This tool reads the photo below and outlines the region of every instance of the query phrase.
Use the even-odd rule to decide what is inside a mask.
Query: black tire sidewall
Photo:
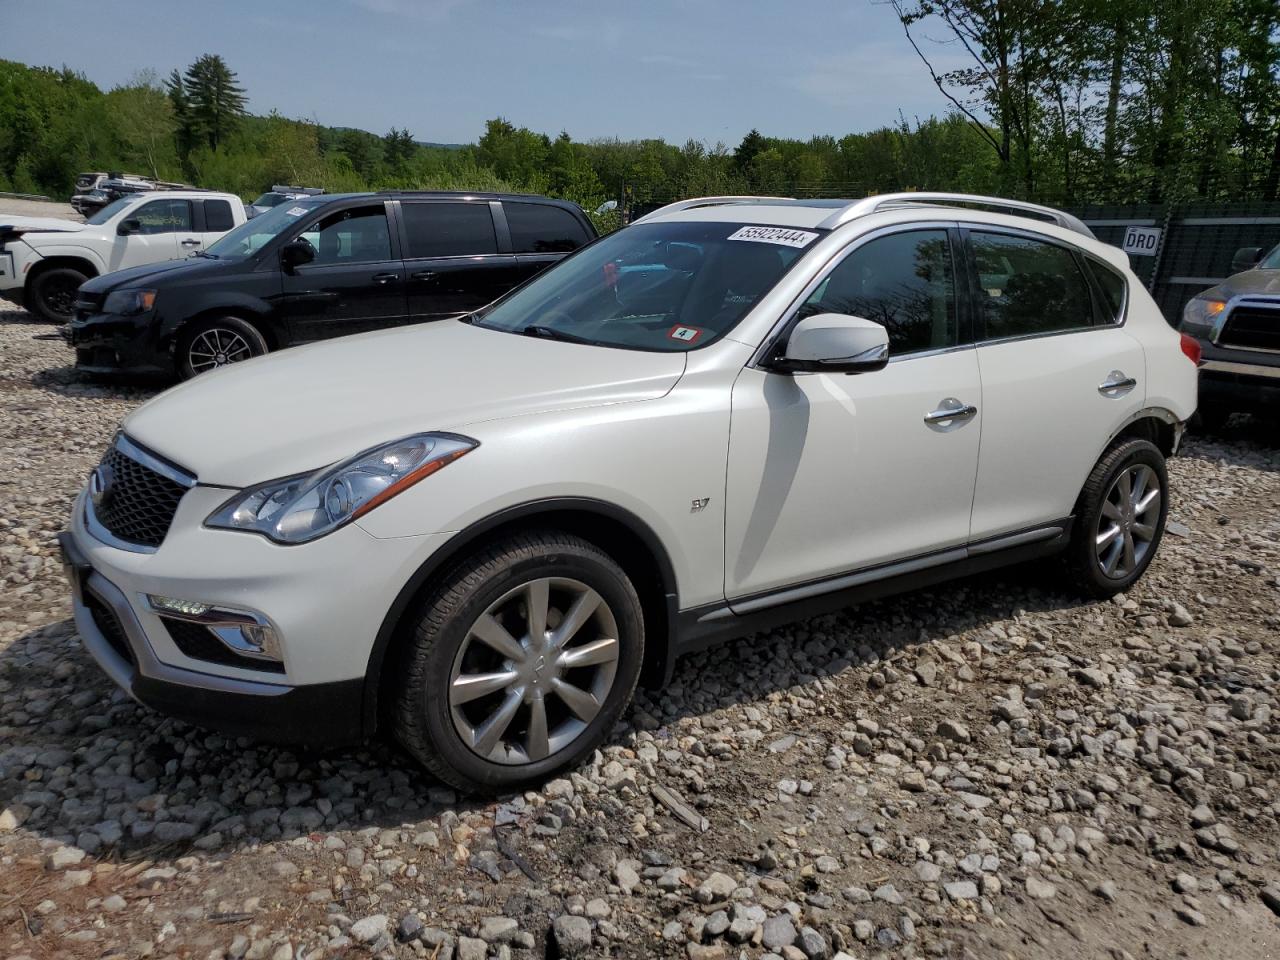
[[[1108,452],[1095,468],[1086,486],[1077,517],[1077,530],[1071,549],[1070,561],[1080,585],[1095,596],[1104,597],[1127,591],[1142,577],[1156,556],[1163,538],[1170,501],[1166,461],[1159,449],[1147,440],[1134,439],[1119,444]],[[1102,504],[1119,474],[1124,470],[1138,464],[1145,464],[1154,470],[1160,483],[1161,503],[1156,531],[1146,555],[1135,571],[1121,580],[1106,576],[1097,563],[1095,541]]]
[[[607,736],[629,702],[642,668],[644,636],[643,614],[637,595],[621,570],[588,554],[566,550],[520,559],[486,581],[455,609],[442,629],[436,630],[426,613],[418,626],[419,641],[427,641],[424,687],[409,692],[431,748],[450,769],[450,782],[471,790],[513,789],[543,780],[556,771],[575,766]],[[561,577],[579,580],[596,590],[610,607],[618,624],[620,651],[614,683],[599,714],[570,747],[543,760],[525,765],[503,765],[481,758],[462,742],[454,727],[448,700],[448,687],[455,656],[472,623],[493,603],[521,582],[541,577]]]
[[[82,272],[71,267],[56,267],[44,271],[32,281],[30,310],[44,321],[62,324],[70,322],[74,315],[74,307],[69,314],[58,314],[51,311],[45,304],[46,286],[57,280],[67,280],[75,283],[77,288],[90,278]]]
[[[189,348],[199,335],[211,329],[218,328],[233,330],[246,339],[250,346],[254,357],[263,355],[268,352],[269,348],[263,335],[251,324],[237,317],[228,316],[212,320],[201,321],[182,331],[176,342],[174,363],[177,374],[184,381],[211,371],[196,372],[192,369],[189,359]]]

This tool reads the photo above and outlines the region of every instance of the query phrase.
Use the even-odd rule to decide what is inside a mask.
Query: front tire
[[[31,281],[28,307],[41,319],[51,323],[66,324],[72,321],[74,313],[74,303],[79,288],[89,277],[81,271],[70,267],[55,267],[42,272]]]
[[[1140,578],[1154,558],[1163,535],[1168,507],[1168,483],[1165,459],[1158,447],[1144,439],[1127,439],[1111,447],[1097,463],[1086,482],[1077,505],[1075,529],[1067,553],[1067,567],[1073,583],[1082,594],[1102,599],[1126,591]]]
[[[466,792],[504,792],[539,783],[553,773],[577,764],[603,741],[631,699],[643,661],[644,623],[640,600],[623,570],[603,551],[581,538],[556,531],[534,531],[501,541],[468,557],[441,580],[421,604],[399,663],[394,722],[396,736],[408,751],[440,779]]]
[[[249,323],[236,317],[223,317],[218,319],[197,323],[179,337],[175,359],[177,371],[181,379],[187,380],[205,372],[265,354],[269,348],[264,336]]]

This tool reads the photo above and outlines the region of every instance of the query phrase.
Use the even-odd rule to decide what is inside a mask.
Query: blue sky
[[[207,52],[224,55],[250,94],[249,109],[381,132],[405,126],[421,141],[472,142],[494,115],[552,135],[566,129],[575,139],[660,137],[678,144],[689,138],[735,145],[752,126],[774,136],[840,135],[895,123],[900,110],[910,118],[944,113],[947,106],[906,42],[890,6],[871,0],[651,0],[620,2],[609,0],[333,0],[287,3],[270,0],[0,0],[0,58],[77,69],[105,88],[125,81],[147,67],[163,75]]]

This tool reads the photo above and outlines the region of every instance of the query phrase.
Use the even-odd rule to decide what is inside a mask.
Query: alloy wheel
[[[1095,551],[1098,564],[1107,577],[1118,580],[1126,578],[1141,566],[1150,550],[1158,529],[1162,495],[1158,475],[1149,465],[1138,463],[1125,468],[1117,476],[1102,503],[1095,538]]]
[[[579,580],[564,578],[538,578],[515,587],[489,606],[471,625],[455,657],[447,691],[453,726],[464,744],[476,754],[492,762],[513,765],[539,762],[575,743],[602,709],[614,684],[619,658],[618,628],[614,613],[598,592]]]
[[[188,350],[188,359],[191,370],[198,373],[251,358],[254,354],[250,345],[244,337],[234,330],[216,327],[201,332],[192,342]]]
[[[69,318],[73,314],[75,298],[78,290],[78,284],[72,280],[56,279],[50,276],[42,293],[42,298],[47,309],[53,314]]]

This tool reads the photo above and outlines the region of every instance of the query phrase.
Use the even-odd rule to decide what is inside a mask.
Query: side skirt
[[[722,642],[883,597],[908,592],[971,575],[1060,553],[1069,545],[1074,516],[1050,524],[959,547],[775,591],[680,611],[673,640],[673,657],[708,648]]]

